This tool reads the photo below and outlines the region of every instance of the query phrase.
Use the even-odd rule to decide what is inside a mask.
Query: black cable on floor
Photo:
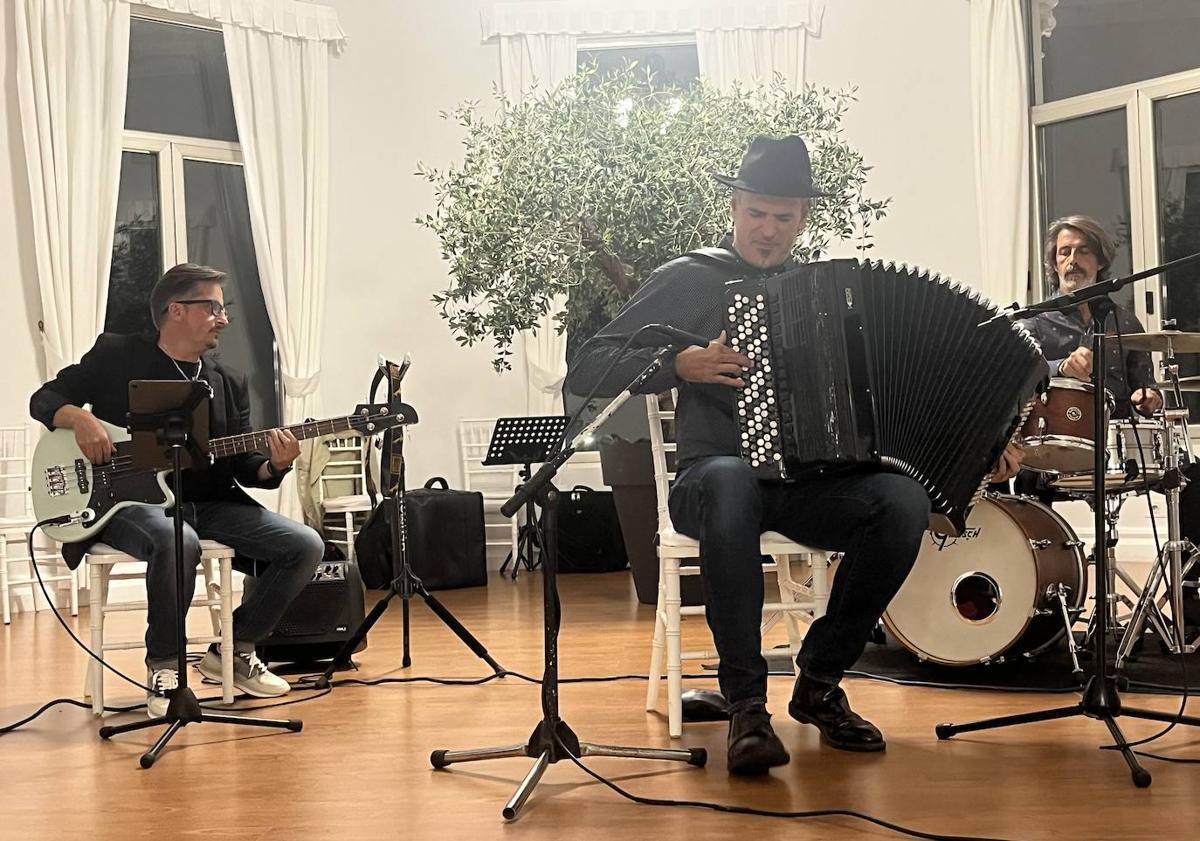
[[[640,805],[664,807],[677,807],[700,808],[725,813],[785,819],[813,819],[831,817],[846,817],[867,822],[898,833],[931,841],[1007,841],[988,837],[937,834],[909,828],[863,813],[847,809],[824,809],[797,811],[779,811],[701,801],[679,800],[647,797],[630,792],[590,768],[577,758],[556,735],[555,740],[559,747],[572,762],[589,776],[624,798]]]
[[[148,693],[152,691],[149,687],[108,664],[102,657],[91,650],[75,633],[55,608],[51,612],[62,627],[77,645],[104,668],[108,670],[120,678]],[[41,574],[39,565],[36,563],[34,551],[34,535],[38,529],[42,528],[49,524],[57,523],[62,519],[56,517],[43,520],[33,526],[27,536],[27,546],[32,567],[36,576],[41,590],[48,604],[54,605],[55,601],[51,597]]]

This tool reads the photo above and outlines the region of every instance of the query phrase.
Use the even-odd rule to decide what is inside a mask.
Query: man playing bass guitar
[[[109,463],[116,450],[103,421],[124,428],[129,407],[128,385],[131,380],[202,380],[210,386],[209,431],[213,437],[251,432],[246,382],[209,357],[229,321],[223,294],[224,273],[205,266],[182,264],[168,270],[153,288],[149,304],[157,335],[102,334],[78,364],[69,365],[31,396],[30,415],[50,429],[71,428],[80,450],[94,466]],[[235,684],[240,691],[260,698],[287,694],[290,684],[268,671],[255,654],[255,644],[268,636],[294,597],[303,590],[324,554],[324,542],[313,529],[260,507],[238,485],[275,489],[300,453],[296,438],[286,429],[266,432],[270,453],[246,452],[218,459],[204,470],[184,470],[185,600],[192,600],[202,538],[220,541],[256,562],[257,586],[234,612]],[[133,504],[121,507],[94,538],[147,562],[148,625],[146,639],[149,694],[146,705],[150,716],[163,716],[169,702],[167,692],[178,685],[173,521],[161,506]],[[221,679],[220,649],[214,644],[198,664],[204,677]],[[77,563],[85,544],[71,544],[63,554]]]

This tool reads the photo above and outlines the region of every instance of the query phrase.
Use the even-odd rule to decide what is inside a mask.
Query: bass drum
[[[1065,632],[1056,592],[1059,584],[1066,586],[1068,607],[1079,609],[1086,599],[1087,572],[1083,546],[1069,525],[1049,507],[1029,497],[987,495],[974,506],[961,538],[928,532],[914,567],[882,618],[897,640],[920,659],[953,666],[977,665],[1021,655],[1032,657],[1056,642]]]

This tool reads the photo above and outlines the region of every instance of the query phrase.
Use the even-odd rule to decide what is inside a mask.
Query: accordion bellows
[[[931,529],[960,535],[969,512],[1045,371],[1038,345],[1026,331],[1001,318],[981,326],[996,314],[996,308],[974,291],[955,282],[903,266],[853,260],[835,260],[810,264],[766,278],[732,281],[725,287],[726,317],[731,346],[755,360],[745,387],[734,396],[741,455],[761,478],[785,480],[856,466],[872,466],[910,476],[926,488],[932,504]]]

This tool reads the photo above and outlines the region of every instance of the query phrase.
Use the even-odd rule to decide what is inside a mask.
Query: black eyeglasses
[[[224,317],[228,320],[230,317],[230,312],[228,306],[221,302],[215,299],[185,299],[171,302],[188,305],[193,304],[207,304],[212,315],[217,318]]]

